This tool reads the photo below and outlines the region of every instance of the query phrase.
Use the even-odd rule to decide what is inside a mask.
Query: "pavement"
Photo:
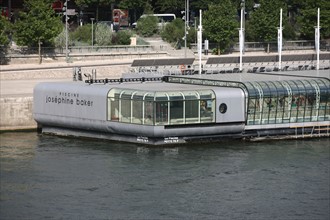
[[[153,45],[154,50],[159,51],[166,51],[169,57],[176,58],[183,58],[185,57],[190,58],[195,58],[195,55],[193,51],[188,48],[185,49],[184,46],[180,49],[176,49],[170,44],[169,43],[162,40],[161,37],[153,37],[149,38],[144,38],[144,40],[150,44],[152,47]]]

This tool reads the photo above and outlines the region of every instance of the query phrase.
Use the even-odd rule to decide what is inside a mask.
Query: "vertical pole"
[[[282,54],[282,7],[280,10],[280,26],[278,30],[278,48],[279,58],[279,62],[278,67],[280,71],[281,69],[281,60],[282,56],[281,58]]]
[[[243,46],[243,9],[241,9],[241,22],[239,32],[239,41],[240,57],[240,62],[239,69],[241,73],[242,70],[242,62]]]
[[[202,65],[201,61],[202,53],[202,10],[200,10],[200,21],[198,29],[198,47],[199,63],[199,74],[203,73],[202,72]]]
[[[187,0],[187,16],[186,14],[187,20],[187,27],[189,27],[189,20],[190,22],[189,18],[190,20],[189,11],[189,0]]]
[[[320,8],[318,8],[317,20],[316,35],[316,39],[317,37],[316,42],[317,40],[316,44],[317,58],[317,68],[315,69],[319,70],[319,62],[320,64],[319,60],[320,46],[319,47],[320,43]]]
[[[66,52],[65,50],[66,56],[66,62],[68,62],[68,1],[70,0],[66,0],[65,5],[66,3],[65,8],[65,23],[66,31],[65,35],[66,39]]]
[[[187,0],[185,0],[185,6],[184,21],[185,25],[184,32],[185,30],[184,41],[185,47],[184,56],[186,59],[187,55]]]
[[[11,0],[8,0],[8,20],[11,21],[11,15],[12,5]]]
[[[186,15],[185,13],[186,18],[185,22],[186,26],[185,24],[186,30],[185,30],[186,32],[185,38],[186,42],[187,45],[187,34],[189,33],[187,33],[189,29],[189,0],[187,0],[187,6]],[[185,57],[187,56],[185,51]]]
[[[92,49],[93,51],[94,39],[94,35],[93,26],[94,18],[91,18],[92,24]]]
[[[243,29],[242,33],[243,39],[242,38],[243,46],[242,44],[243,50],[243,54],[245,50],[245,1],[243,0]]]

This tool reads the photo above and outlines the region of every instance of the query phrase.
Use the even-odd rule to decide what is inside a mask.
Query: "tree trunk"
[[[40,39],[38,41],[38,50],[39,60],[39,64],[43,63],[42,62],[41,49],[41,47],[42,43]]]
[[[220,57],[220,52],[221,54],[220,49],[220,42],[218,45],[217,51],[218,49],[218,54]]]

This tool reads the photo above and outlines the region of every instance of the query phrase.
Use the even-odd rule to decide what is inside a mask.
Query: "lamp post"
[[[320,66],[319,63],[320,45],[320,8],[318,8],[317,15],[317,26],[315,28],[315,47],[317,55],[317,63],[316,68],[318,71]]]
[[[184,42],[185,40],[185,59],[187,56],[187,30],[189,30],[189,0],[185,0],[185,7],[184,16],[185,28],[184,32],[185,30]]]
[[[281,62],[282,64],[282,29],[283,31],[282,24],[282,7],[280,10],[280,27],[278,29],[278,46],[279,60],[279,64],[278,66],[280,72],[282,68]]]
[[[65,29],[66,33],[65,31],[66,41],[65,40],[66,44],[66,52],[65,50],[66,56],[66,62],[68,62],[68,9],[67,11],[68,7],[67,9],[68,5],[68,1],[70,0],[66,0],[65,4],[64,2],[65,14],[65,25],[66,31]]]
[[[92,26],[92,49],[93,51],[94,40],[94,36],[93,25],[95,18],[91,18]]]
[[[200,16],[198,30],[197,34],[198,48],[199,64],[199,75],[201,75],[202,71],[202,65],[201,61],[202,55],[202,10],[200,10]]]
[[[241,6],[243,9],[243,26],[242,28],[243,32],[242,30],[243,43],[242,41],[243,45],[242,43],[243,49],[243,55],[245,52],[245,17],[246,11],[245,4],[245,0],[242,0]]]

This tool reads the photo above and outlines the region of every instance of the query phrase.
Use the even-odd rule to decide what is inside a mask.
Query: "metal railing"
[[[283,41],[283,45],[282,50],[286,51],[313,50],[315,49],[315,41],[311,40],[300,40],[298,41]],[[277,46],[277,42],[273,41],[275,42],[245,42],[244,44],[246,53],[247,52],[252,51],[275,52],[278,50]],[[320,44],[320,50],[323,51],[330,51],[330,45],[325,41],[321,41]],[[239,50],[239,43],[235,43],[231,48],[230,51],[233,52],[238,52]],[[217,47],[217,44],[211,43],[209,45],[209,50],[213,50],[212,49]],[[191,44],[191,48],[193,51],[197,50],[197,44]]]
[[[72,53],[78,54],[89,53],[125,53],[144,52],[148,52],[153,51],[153,50],[152,46],[148,45],[139,45],[135,46],[70,46],[69,48],[69,52]],[[38,48],[36,47],[31,48],[25,47],[13,47],[7,49],[7,55],[11,56],[28,55],[37,55],[38,53]],[[48,55],[50,56],[65,54],[65,48],[59,47],[42,47],[40,52],[44,55]]]

